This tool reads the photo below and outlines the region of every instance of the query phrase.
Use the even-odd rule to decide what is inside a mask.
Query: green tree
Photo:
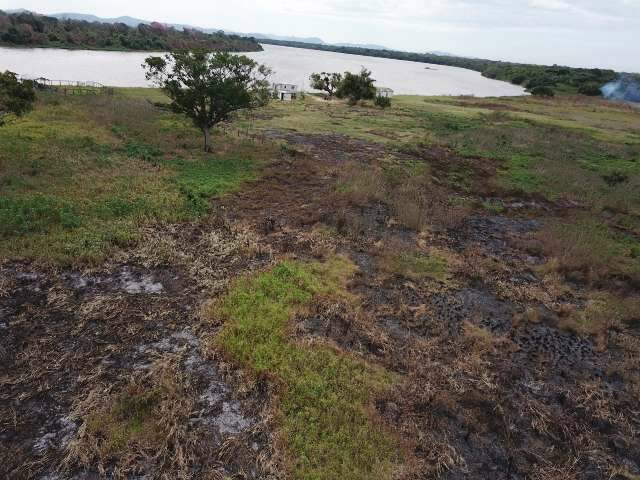
[[[17,77],[15,73],[7,71],[0,74],[0,126],[4,125],[10,116],[21,116],[32,109],[35,98],[35,94],[33,82],[29,81],[20,81]]]
[[[361,100],[370,100],[375,98],[376,94],[376,90],[374,85],[375,80],[371,78],[371,72],[363,67],[359,74],[354,74],[350,72],[345,72],[344,77],[336,93],[339,98],[347,98],[352,105]]]
[[[239,110],[255,108],[267,104],[269,96],[269,83],[267,79],[271,72],[267,67],[258,64],[248,57],[222,52],[212,54],[202,51],[173,52],[162,57],[148,57],[145,62],[146,78],[160,87],[171,98],[171,106],[174,112],[186,115],[204,135],[204,148],[207,152],[211,151],[210,133],[213,127],[229,118],[231,114]]]
[[[318,90],[324,91],[328,93],[329,97],[333,96],[339,87],[342,80],[342,74],[338,73],[332,73],[323,72],[319,73],[313,73],[310,77],[311,88]]]

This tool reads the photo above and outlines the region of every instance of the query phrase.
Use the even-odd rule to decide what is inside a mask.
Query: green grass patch
[[[241,183],[256,178],[256,160],[251,154],[241,155],[233,153],[228,156],[195,161],[178,158],[171,162],[177,173],[173,181],[186,200],[186,208],[191,214],[200,215],[206,213],[209,209],[209,198],[237,189]]]
[[[267,272],[238,282],[221,303],[218,312],[228,320],[216,341],[232,359],[258,375],[266,375],[283,385],[279,402],[282,434],[289,453],[292,472],[297,479],[328,479],[347,478],[353,480],[387,478],[398,458],[392,439],[371,416],[371,402],[375,393],[389,386],[392,377],[383,370],[326,347],[305,347],[297,344],[289,337],[288,328],[291,317],[318,295],[347,295],[344,286],[356,267],[343,258],[336,257],[323,264],[313,263],[284,262]]]
[[[489,212],[495,214],[500,214],[504,212],[505,208],[503,204],[499,202],[495,201],[486,201],[482,203],[482,207]]]
[[[11,236],[44,231],[55,225],[67,229],[75,228],[81,226],[81,220],[72,205],[40,195],[35,195],[27,198],[0,198],[0,238],[6,238]]]
[[[503,165],[499,173],[499,179],[502,180],[503,184],[509,188],[529,193],[540,191],[543,180],[532,168],[536,160],[528,156],[516,155],[507,160]]]

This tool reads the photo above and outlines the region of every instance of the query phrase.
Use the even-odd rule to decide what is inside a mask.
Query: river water
[[[371,71],[378,85],[393,88],[396,94],[441,95],[474,95],[479,97],[524,95],[524,89],[508,83],[484,78],[477,72],[460,68],[405,61],[268,45],[264,45],[264,51],[247,53],[250,57],[269,66],[274,70],[273,81],[297,84],[308,90],[308,78],[311,73],[321,71],[358,71],[363,66]],[[150,52],[110,52],[81,50],[0,48],[0,71],[9,70],[25,76],[42,77],[54,80],[94,81],[114,87],[148,87],[141,65]]]

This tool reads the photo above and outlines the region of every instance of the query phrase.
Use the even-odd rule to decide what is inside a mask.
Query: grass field
[[[254,177],[256,168],[266,154],[240,141],[226,142],[215,157],[206,157],[198,152],[199,136],[187,122],[170,114],[157,111],[148,101],[162,98],[156,91],[127,90],[112,96],[59,98],[54,95],[42,95],[34,113],[0,130],[0,141],[4,145],[0,155],[0,185],[3,194],[0,200],[0,251],[3,256],[28,257],[65,263],[72,261],[98,262],[115,249],[134,244],[140,226],[152,222],[172,222],[195,218],[208,212],[210,197],[238,188],[241,182]]]

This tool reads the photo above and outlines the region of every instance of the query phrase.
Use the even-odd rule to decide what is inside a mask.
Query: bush
[[[517,75],[511,79],[511,83],[515,85],[521,85],[526,81],[526,77],[523,75]]]
[[[582,85],[578,89],[578,93],[589,96],[600,96],[602,93],[599,84],[592,82],[590,83],[586,83]]]
[[[553,89],[547,86],[539,86],[532,88],[530,93],[535,96],[550,97],[554,97],[555,93],[554,93]]]
[[[391,98],[379,95],[375,97],[375,105],[383,109],[388,108],[391,106]]]

